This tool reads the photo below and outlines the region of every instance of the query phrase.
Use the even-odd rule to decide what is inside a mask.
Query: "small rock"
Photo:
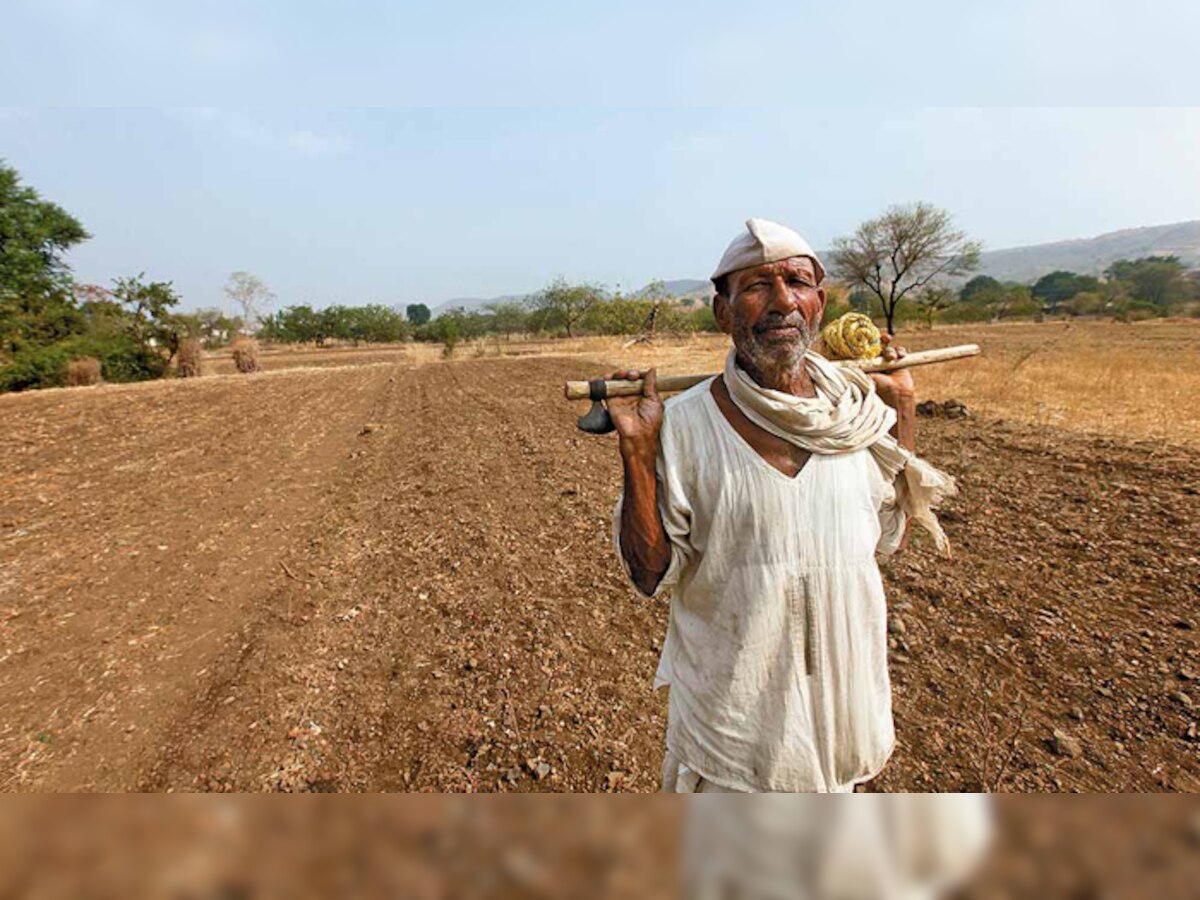
[[[970,416],[969,410],[965,403],[955,399],[951,399],[944,402],[941,410],[943,415],[948,418],[955,419],[966,418]]]
[[[1194,705],[1190,696],[1181,691],[1173,693],[1172,698],[1186,709],[1191,710]]]
[[[1069,758],[1076,758],[1082,755],[1082,748],[1078,740],[1059,729],[1054,729],[1051,742],[1054,751],[1057,755]]]
[[[368,423],[363,425],[360,434],[363,435],[367,435],[381,430],[383,426],[376,423]]]
[[[465,664],[466,671],[473,671],[477,669],[479,664],[477,659],[474,657],[470,657]]]
[[[906,626],[902,618],[896,617],[889,622],[889,633],[897,635],[903,635],[906,631]]]
[[[930,400],[926,400],[917,404],[916,411],[919,416],[930,417],[937,415],[940,411],[937,402]]]
[[[1071,718],[1078,722],[1082,722],[1084,719],[1084,713],[1080,707],[1073,707],[1070,713]]]

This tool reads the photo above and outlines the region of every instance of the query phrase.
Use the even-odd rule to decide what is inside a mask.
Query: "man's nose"
[[[770,310],[785,315],[799,309],[798,297],[791,291],[783,278],[774,278],[772,282],[772,287],[770,297]]]

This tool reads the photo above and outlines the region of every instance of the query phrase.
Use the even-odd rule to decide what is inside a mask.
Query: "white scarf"
[[[900,445],[888,432],[895,422],[895,412],[877,396],[872,378],[855,368],[837,366],[810,349],[804,358],[808,375],[824,397],[805,398],[761,387],[736,364],[736,351],[731,349],[725,363],[723,378],[730,397],[749,420],[765,430],[813,454],[834,455],[869,448],[884,475],[893,482],[898,506],[932,535],[939,550],[949,554],[949,542],[932,509],[958,491],[953,479]]]

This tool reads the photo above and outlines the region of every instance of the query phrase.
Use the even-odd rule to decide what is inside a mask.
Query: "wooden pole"
[[[897,360],[885,361],[880,356],[872,359],[835,361],[838,365],[857,368],[868,373],[894,371],[912,367],[938,363],[980,355],[981,349],[977,344],[967,344],[929,350],[912,352]],[[661,376],[656,380],[659,394],[675,393],[686,390],[713,376],[712,374]],[[605,381],[605,397],[637,396],[643,392],[643,380],[627,381]],[[568,400],[588,399],[590,395],[589,381],[570,381],[565,384],[565,395]]]

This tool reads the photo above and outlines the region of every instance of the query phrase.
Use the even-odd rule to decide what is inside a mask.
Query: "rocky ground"
[[[613,439],[584,437],[559,393],[562,380],[605,366],[564,359],[486,360],[417,366],[381,365],[0,397],[0,771],[5,789],[605,791],[652,791],[659,777],[666,699],[649,688],[667,617],[664,602],[640,600],[624,583],[610,547],[609,516],[621,480]],[[1200,453],[1168,445],[1129,443],[990,419],[922,418],[921,451],[960,479],[961,493],[943,515],[955,557],[941,560],[921,538],[887,566],[898,749],[874,788],[882,790],[1195,790],[1199,783],[1200,541]]]

